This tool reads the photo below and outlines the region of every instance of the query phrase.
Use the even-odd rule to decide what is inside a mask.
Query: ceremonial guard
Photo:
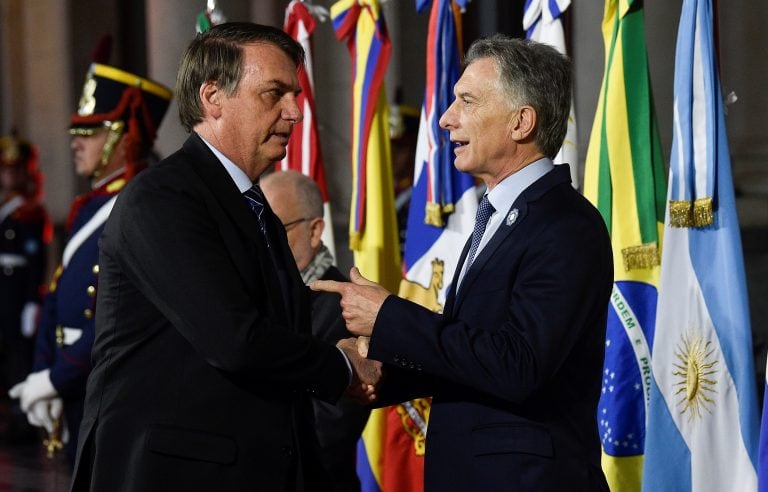
[[[39,170],[37,149],[30,143],[13,134],[0,138],[0,354],[3,372],[0,387],[6,388],[23,380],[31,370],[37,318],[44,289],[44,279],[46,268],[47,247],[52,235],[52,229],[47,212],[40,201],[42,193],[42,175]],[[18,404],[14,404],[11,408],[5,436],[11,443],[34,434]]]
[[[12,389],[12,396],[19,397],[31,423],[47,428],[49,434],[57,435],[63,406],[64,421],[63,434],[68,434],[67,454],[73,464],[88,375],[91,369],[90,355],[94,339],[94,312],[98,283],[98,241],[118,194],[130,178],[148,165],[148,158],[160,124],[172,97],[171,91],[158,83],[107,65],[95,63],[89,69],[77,113],[73,114],[70,127],[72,155],[77,174],[91,180],[91,191],[76,198],[71,207],[66,227],[67,239],[60,264],[54,274],[43,306],[36,344],[33,371],[24,382]]]

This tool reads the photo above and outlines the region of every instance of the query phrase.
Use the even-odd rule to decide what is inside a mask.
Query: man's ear
[[[324,230],[325,224],[323,218],[313,218],[310,223],[310,245],[313,250],[319,247],[322,239],[322,234]]]
[[[219,118],[221,114],[221,105],[224,94],[213,79],[205,82],[200,86],[199,93],[200,98],[204,115],[210,116],[214,118]]]
[[[530,106],[522,106],[512,114],[512,118],[509,123],[509,131],[510,137],[516,141],[521,141],[532,135],[535,129],[537,121],[537,115],[535,109]]]

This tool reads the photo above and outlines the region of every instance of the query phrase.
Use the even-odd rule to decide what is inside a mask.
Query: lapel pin
[[[513,208],[509,213],[506,218],[505,222],[507,226],[510,226],[516,222],[519,213],[517,208]]]

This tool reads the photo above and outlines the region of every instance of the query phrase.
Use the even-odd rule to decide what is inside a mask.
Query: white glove
[[[16,385],[9,391],[9,395],[14,398],[19,398],[22,411],[28,413],[32,404],[39,400],[50,399],[59,396],[50,379],[50,369],[46,369],[41,371],[29,374],[24,382]]]
[[[24,307],[21,314],[21,332],[24,337],[28,338],[32,337],[36,333],[38,316],[40,305],[34,302],[27,302]]]
[[[49,434],[53,432],[54,426],[54,421],[60,418],[63,410],[63,403],[61,398],[48,399],[38,400],[31,405],[29,412],[27,412],[27,419],[32,426],[39,427],[44,427]]]

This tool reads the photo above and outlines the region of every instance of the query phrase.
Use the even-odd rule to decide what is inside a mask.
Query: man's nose
[[[298,101],[296,96],[292,96],[287,98],[286,102],[283,108],[282,114],[282,118],[286,120],[290,121],[295,124],[301,122],[303,119],[303,115],[298,105]]]
[[[439,120],[439,126],[444,129],[449,130],[452,128],[455,128],[455,121],[454,112],[455,100],[446,110],[442,115]]]

